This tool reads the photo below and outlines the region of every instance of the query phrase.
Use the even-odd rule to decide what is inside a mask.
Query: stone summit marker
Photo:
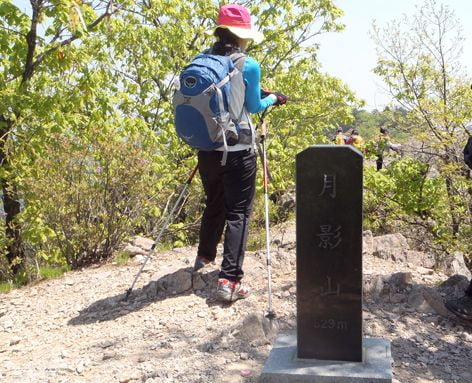
[[[321,145],[310,147],[297,155],[296,173],[297,279],[297,334],[281,334],[277,339],[261,375],[260,382],[298,382],[336,383],[361,382],[392,383],[390,342],[381,339],[363,338],[362,319],[362,204],[363,182],[363,158],[361,152],[349,145]]]
[[[362,362],[362,195],[363,159],[361,154],[353,150],[351,146],[311,147],[297,155],[296,233],[297,243],[297,320],[298,358],[351,361]]]

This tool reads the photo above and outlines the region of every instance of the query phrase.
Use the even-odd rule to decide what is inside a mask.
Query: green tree
[[[460,24],[453,11],[433,0],[428,0],[417,9],[417,13],[398,22],[391,22],[383,28],[374,25],[373,35],[378,47],[379,59],[375,71],[386,83],[396,103],[408,112],[402,123],[403,127],[411,132],[409,153],[427,165],[427,175],[434,178],[439,172],[444,188],[445,198],[438,199],[443,215],[441,223],[433,219],[435,228],[431,227],[431,231],[438,233],[445,250],[450,251],[469,242],[465,240],[470,233],[471,218],[470,203],[470,180],[467,176],[461,153],[467,135],[465,127],[472,117],[472,97],[469,87],[470,81],[461,70],[458,60],[461,52],[463,39],[460,32]],[[419,208],[418,213],[424,214],[424,210]]]
[[[6,214],[4,244],[7,257],[14,274],[20,270],[27,250],[46,259],[66,260],[72,266],[80,265],[82,259],[101,257],[104,251],[109,254],[122,238],[133,231],[147,230],[161,223],[176,196],[176,190],[195,163],[193,152],[179,141],[174,132],[171,99],[175,77],[194,55],[212,43],[212,37],[204,33],[213,26],[220,3],[200,0],[122,0],[114,2],[69,0],[31,0],[31,13],[24,13],[9,0],[0,0],[0,95],[1,141],[3,196]],[[267,0],[241,2],[250,8],[266,38],[265,43],[250,46],[247,52],[261,62],[265,88],[281,90],[297,101],[290,106],[275,109],[270,118],[269,160],[278,166],[272,169],[275,189],[286,189],[293,185],[294,154],[308,145],[323,140],[323,131],[351,118],[351,107],[358,103],[349,89],[338,80],[320,73],[316,55],[316,37],[321,33],[340,30],[342,26],[336,21],[343,12],[328,0],[282,2],[276,5]],[[178,238],[182,239],[182,227],[195,227],[201,213],[201,193],[195,192],[189,196],[172,229],[179,230]],[[128,173],[142,193],[135,192],[126,180],[127,168],[114,161],[116,156],[131,168]],[[129,214],[131,201],[143,202],[143,209]],[[134,158],[125,159],[122,151],[126,149]],[[118,179],[126,184],[120,190]],[[94,230],[104,235],[91,235]],[[140,177],[133,168],[140,169]],[[150,161],[145,167],[141,161]]]
[[[60,1],[31,0],[31,16],[22,12],[8,0],[0,0],[0,44],[1,54],[0,69],[0,135],[2,139],[0,146],[2,201],[6,215],[5,222],[5,238],[6,256],[14,274],[20,272],[25,256],[25,246],[23,242],[18,217],[21,209],[19,185],[28,162],[41,155],[42,145],[52,130],[65,130],[67,118],[73,104],[72,99],[63,96],[71,93],[71,87],[77,86],[79,73],[85,69],[90,60],[88,46],[86,40],[93,37],[96,31],[112,13],[111,2],[99,7],[95,4],[87,4],[72,0]],[[44,33],[38,31],[42,24]]]

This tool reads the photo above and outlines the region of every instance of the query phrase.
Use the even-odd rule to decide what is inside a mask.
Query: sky
[[[375,19],[378,26],[382,27],[388,22],[394,20],[401,20],[404,14],[411,14],[415,12],[415,5],[422,5],[424,0],[334,0],[335,4],[344,11],[345,15],[339,20],[346,25],[344,31],[337,33],[328,33],[321,36],[318,40],[320,45],[319,58],[323,71],[341,79],[355,92],[358,97],[366,101],[365,108],[369,110],[376,109],[381,110],[391,100],[382,88],[382,80],[371,71],[376,65],[377,57],[374,43],[368,33],[372,28],[372,21]],[[472,23],[467,24],[472,14],[472,0],[444,0],[441,2],[455,12],[460,21],[465,39],[463,55],[461,61],[468,76],[472,77]]]

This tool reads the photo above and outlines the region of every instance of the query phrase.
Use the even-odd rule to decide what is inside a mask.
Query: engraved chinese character
[[[328,288],[323,287],[322,286],[320,295],[322,296],[333,295],[339,296],[341,291],[341,285],[338,283],[336,283],[336,288],[333,288],[332,285],[332,281],[331,277],[327,277],[328,282],[327,287]]]
[[[323,188],[319,196],[325,195],[326,194],[330,196],[333,200],[336,196],[336,175],[324,174],[323,184]]]
[[[320,233],[316,235],[319,237],[320,241],[318,247],[326,249],[333,249],[337,247],[341,243],[342,239],[341,234],[341,227],[339,224],[335,229],[333,225],[320,225]]]

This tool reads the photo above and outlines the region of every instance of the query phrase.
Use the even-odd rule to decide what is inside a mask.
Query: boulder
[[[146,253],[147,252],[140,247],[135,246],[131,244],[127,244],[123,249],[122,251],[127,253],[131,256],[129,257],[134,257],[137,255],[145,255]]]
[[[407,300],[407,295],[414,285],[411,273],[398,272],[391,275],[381,275],[379,274],[373,275],[364,279],[364,284],[363,293],[366,298],[370,298],[377,302],[383,301],[387,301],[398,304]],[[422,301],[425,299],[421,297]]]
[[[463,253],[459,252],[455,252],[446,262],[445,266],[445,270],[448,275],[456,275],[456,274],[465,276],[466,278],[471,279],[471,273],[467,267],[465,263],[464,257]]]
[[[197,291],[205,288],[207,284],[203,278],[201,273],[194,273],[192,276],[192,282],[193,290]]]
[[[423,295],[425,299],[428,303],[434,310],[434,311],[440,315],[447,317],[449,312],[448,311],[445,306],[442,298],[440,292],[435,289],[428,287],[424,287],[423,290]]]
[[[407,289],[407,287],[412,286],[413,282],[412,274],[408,272],[398,272],[393,274],[388,278],[387,282],[389,286],[392,293],[395,292],[401,292]]]
[[[424,313],[435,313],[436,309],[430,304],[426,296],[428,296],[430,301],[434,302],[433,295],[431,294],[427,295],[425,286],[415,285],[408,294],[407,301],[410,307],[414,308],[417,312]],[[440,303],[435,301],[434,303],[438,308]]]
[[[433,268],[435,265],[435,259],[433,255],[418,251],[408,250],[407,250],[405,256],[406,254],[406,261],[414,265],[423,267],[428,268]]]
[[[368,279],[364,279],[364,285],[363,292],[365,297],[369,297],[376,301],[378,301],[388,294],[388,287],[387,289],[384,283],[387,277],[379,274],[375,274]]]
[[[179,294],[189,290],[192,288],[192,273],[185,269],[181,269],[174,273],[165,276],[161,278],[158,282],[158,290],[162,289],[174,294]]]
[[[143,264],[146,262],[146,256],[145,256],[141,254],[136,254],[133,258],[133,262],[136,264],[142,265]]]
[[[409,246],[406,239],[402,234],[397,233],[395,234],[390,234],[379,236],[373,238],[373,251],[374,257],[378,251],[384,249],[391,249],[395,248],[400,249],[409,250]]]
[[[408,294],[407,301],[410,307],[414,308],[417,311],[423,313],[436,313],[442,316],[448,317],[448,311],[445,306],[442,298],[440,292],[430,287],[423,286],[419,285],[415,285]]]
[[[397,304],[405,302],[406,298],[404,294],[398,293],[394,293],[390,295],[390,302],[394,304]]]
[[[136,247],[140,248],[147,252],[148,251],[151,249],[154,243],[154,240],[148,238],[137,236],[133,239],[132,245]]]
[[[388,260],[405,263],[407,259],[407,254],[409,247],[405,237],[401,234],[396,234],[391,234],[375,237],[373,238],[372,251],[373,255],[376,257]]]
[[[207,273],[201,273],[199,274],[207,286],[216,286],[219,276],[219,270],[215,270]]]
[[[278,322],[274,319],[270,320],[266,317],[260,314],[249,314],[243,321],[240,327],[239,332],[239,337],[245,341],[252,344],[257,345],[269,344],[271,340],[276,334],[279,328]]]
[[[150,281],[149,283],[144,286],[143,286],[142,290],[144,295],[151,299],[157,296],[159,288],[158,282],[156,281]]]
[[[442,296],[449,298],[456,298],[464,296],[464,291],[468,288],[469,284],[469,279],[462,275],[453,275],[441,284],[439,285],[438,289]]]
[[[363,232],[363,255],[372,255],[373,251],[373,237],[374,239],[372,232],[369,230],[367,230]]]

